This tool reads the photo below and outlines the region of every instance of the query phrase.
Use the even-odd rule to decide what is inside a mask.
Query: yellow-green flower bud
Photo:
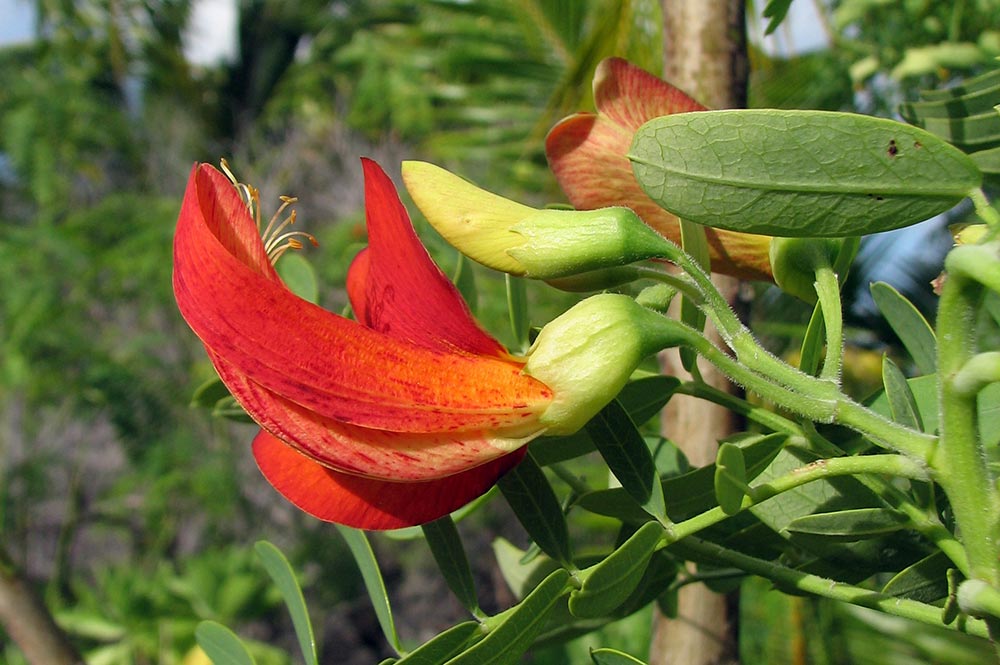
[[[643,359],[660,350],[678,344],[682,338],[677,323],[639,305],[629,297],[618,294],[600,294],[582,301],[543,328],[529,351],[525,372],[547,385],[554,392],[554,400],[539,420],[548,427],[547,433],[557,435],[569,434],[578,430],[618,394]]]
[[[602,269],[621,266],[662,255],[665,240],[647,226],[629,208],[617,207],[586,211],[537,209],[522,205],[486,191],[445,170],[428,163],[409,161],[403,163],[403,179],[412,198],[431,224],[447,241],[469,257],[487,266],[507,273],[541,279],[554,279]]]
[[[814,303],[818,298],[814,287],[817,268],[833,266],[843,243],[842,238],[808,238],[774,237],[770,243],[770,261],[775,282],[783,291],[810,303]]]

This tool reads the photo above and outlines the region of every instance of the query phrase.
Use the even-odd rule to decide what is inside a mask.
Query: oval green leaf
[[[722,444],[718,450],[714,478],[714,485],[717,502],[726,515],[734,515],[742,509],[742,503],[747,491],[746,465],[742,449],[736,445],[727,442]]]
[[[581,573],[583,582],[581,588],[572,592],[569,601],[569,610],[575,616],[581,618],[597,618],[608,615],[628,598],[642,578],[651,557],[661,543],[664,533],[663,527],[658,522],[647,522],[626,541],[602,561]]]
[[[728,110],[678,114],[652,119],[637,131],[629,154],[635,176],[647,194],[668,211],[697,223],[736,231],[782,236],[836,237],[867,234],[907,226],[950,209],[981,183],[982,175],[969,156],[929,132],[891,120],[836,112],[773,110]]]

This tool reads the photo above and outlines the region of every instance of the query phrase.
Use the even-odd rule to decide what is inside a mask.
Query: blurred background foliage
[[[558,118],[591,105],[590,80],[597,61],[619,54],[656,73],[661,70],[660,0],[306,0],[249,0],[237,3],[238,30],[231,58],[195,64],[185,54],[195,4],[189,0],[35,0],[35,38],[0,50],[0,527],[5,552],[42,590],[49,606],[92,663],[195,663],[193,628],[200,619],[220,620],[256,640],[259,662],[288,662],[278,649],[293,644],[290,626],[249,547],[262,536],[280,544],[303,573],[329,662],[371,663],[387,652],[345,546],[332,531],[285,506],[258,475],[246,448],[253,428],[210,418],[188,407],[195,386],[213,375],[200,346],[177,315],[170,289],[172,230],[190,163],[228,157],[241,179],[261,187],[265,206],[280,194],[299,195],[300,220],[322,243],[307,254],[320,276],[322,304],[338,312],[346,303],[342,287],[348,261],[364,241],[359,155],[372,155],[393,173],[402,157],[433,160],[508,196],[538,203],[562,200],[545,164],[541,141]],[[788,21],[777,29],[778,42],[762,40],[765,21],[753,18],[751,105],[854,110],[890,116],[920,88],[941,86],[987,67],[1000,51],[1000,0],[848,0],[796,3],[813,5],[827,48],[797,53]],[[793,598],[799,633],[772,613],[745,611],[744,631],[769,637],[745,642],[745,663],[910,662],[933,639],[874,622],[869,616]],[[858,348],[885,350],[894,340],[865,301],[870,276],[892,281],[932,316],[933,300],[927,286],[948,243],[944,220],[936,221],[917,244],[876,237],[862,251],[849,294]],[[425,545],[375,539],[406,641],[420,642],[463,617],[437,577]],[[462,529],[490,611],[513,600],[491,561],[490,542],[497,535],[524,542],[498,501]],[[780,350],[796,338],[807,313],[770,290],[756,294],[754,318]],[[501,278],[465,263],[477,287],[478,315],[493,332],[510,343]],[[818,627],[838,640],[867,626],[868,661],[844,645],[779,658]],[[649,616],[641,613],[613,627],[615,646],[639,655],[648,646]],[[534,663],[580,663],[592,641],[551,646],[535,654]],[[543,324],[570,300],[532,286],[532,323]],[[455,254],[428,234],[431,250],[449,273],[458,266]],[[0,662],[23,663],[15,647],[1,640]],[[902,644],[898,661],[884,643]]]

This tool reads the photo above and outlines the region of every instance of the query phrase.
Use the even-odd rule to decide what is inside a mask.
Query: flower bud
[[[431,224],[447,241],[469,257],[487,266],[507,273],[541,279],[555,279],[592,271],[621,266],[661,255],[665,241],[628,208],[616,207],[585,211],[536,209],[514,202],[481,189],[443,169],[427,163],[409,161],[403,163],[403,177],[410,195]]]
[[[770,243],[770,261],[775,282],[783,291],[810,303],[815,303],[817,296],[814,285],[816,280],[816,269],[825,266],[833,266],[843,244],[842,238],[808,238],[774,237]]]
[[[600,294],[582,301],[543,328],[529,351],[525,372],[545,384],[553,391],[554,400],[540,417],[540,422],[548,428],[546,433],[556,435],[570,434],[578,430],[618,394],[643,359],[660,350],[680,343],[682,336],[677,323],[639,305],[629,297],[618,294]]]

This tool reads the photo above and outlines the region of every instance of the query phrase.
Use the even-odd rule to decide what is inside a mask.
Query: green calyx
[[[800,238],[774,237],[770,244],[770,261],[775,282],[783,291],[810,303],[814,303],[817,299],[815,287],[817,269],[828,268],[834,265],[844,241],[840,238]]]
[[[631,209],[623,207],[611,207],[591,211],[539,210],[511,226],[511,231],[521,236],[523,242],[507,249],[507,254],[523,268],[524,275],[532,278],[550,280],[623,266],[663,255],[664,239],[647,226]]]
[[[578,430],[618,394],[643,359],[664,348],[678,344],[683,338],[676,323],[643,307],[627,296],[616,294],[600,294],[582,301],[543,328],[529,351],[525,371],[548,386],[555,393],[553,402],[541,417],[541,422],[548,427],[547,433],[557,435],[569,434]]]

